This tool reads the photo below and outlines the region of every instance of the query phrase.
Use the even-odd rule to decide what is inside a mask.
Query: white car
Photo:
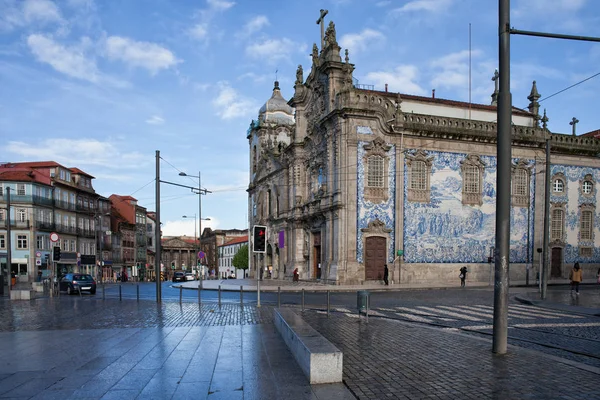
[[[185,280],[187,281],[191,281],[195,280],[195,275],[192,273],[186,273],[185,276]]]

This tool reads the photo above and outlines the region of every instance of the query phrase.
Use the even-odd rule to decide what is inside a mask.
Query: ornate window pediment
[[[387,153],[391,148],[382,138],[376,137],[373,141],[364,145],[365,153],[363,161],[365,167],[364,192],[364,198],[372,202],[384,202],[388,200],[389,174],[389,157]]]
[[[427,158],[427,153],[422,150],[418,150],[412,155],[406,155],[406,161],[409,175],[408,180],[408,186],[407,190],[408,196],[408,201],[428,203],[430,202],[430,180],[433,158],[433,156]]]
[[[462,204],[467,205],[483,205],[483,174],[485,166],[478,155],[468,155],[464,160],[460,162],[463,181],[462,192]]]

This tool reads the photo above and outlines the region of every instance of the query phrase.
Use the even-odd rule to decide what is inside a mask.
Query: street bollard
[[[306,311],[305,310],[305,290],[303,287],[302,291],[301,302],[302,308],[302,312]]]
[[[330,292],[331,291],[327,290],[327,315],[328,319],[330,315]]]
[[[179,289],[180,289],[179,292],[179,302],[181,305],[182,301],[182,287],[180,284]]]
[[[260,279],[257,279],[257,307],[261,307],[260,294]]]
[[[102,290],[102,299],[105,300],[105,287],[103,283]]]
[[[136,287],[137,301],[139,302],[140,297],[139,284],[137,284]]]
[[[199,280],[198,287],[198,303],[200,306],[202,301],[201,298],[201,288],[202,290],[201,282],[203,281]]]
[[[220,309],[221,306],[221,285],[219,285],[218,288],[218,305]]]
[[[281,295],[280,286],[278,286],[278,308],[282,307],[281,306],[281,301],[280,297]]]
[[[82,296],[81,287],[78,287],[79,296],[81,297]]]
[[[119,285],[119,299],[121,302],[122,298],[122,288],[120,283]]]
[[[243,286],[240,286],[240,303],[243,308]]]

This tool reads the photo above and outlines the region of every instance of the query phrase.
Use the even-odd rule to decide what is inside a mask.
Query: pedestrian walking
[[[298,268],[295,268],[293,272],[293,282],[298,282],[299,280],[299,275]]]
[[[460,269],[459,279],[460,278],[461,283],[461,287],[465,287],[467,272],[467,268],[468,267],[464,266]]]
[[[574,289],[577,296],[578,294],[579,296],[579,285],[581,281],[582,283],[582,271],[578,262],[577,261],[574,265],[574,266],[569,275],[569,278],[571,282],[571,294],[573,294]]]
[[[389,284],[388,281],[389,274],[389,270],[387,264],[384,264],[384,268],[383,279],[386,286]]]

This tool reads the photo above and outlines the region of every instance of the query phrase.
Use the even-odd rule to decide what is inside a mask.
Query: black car
[[[178,282],[176,281],[182,282],[186,280],[185,275],[183,272],[174,272],[172,279],[172,282]]]
[[[96,283],[94,279],[91,275],[87,274],[75,273],[68,273],[61,278],[59,282],[59,287],[60,291],[65,291],[69,294],[74,294],[85,291],[89,291],[92,295],[96,293]]]

